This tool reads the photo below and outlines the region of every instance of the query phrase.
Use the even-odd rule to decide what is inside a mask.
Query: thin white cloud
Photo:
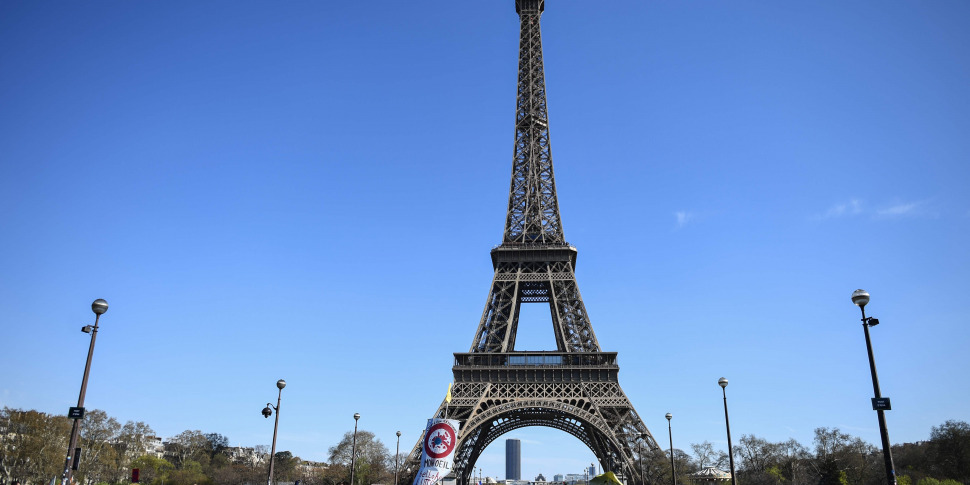
[[[876,211],[875,216],[879,218],[889,219],[892,218],[940,218],[940,213],[931,200],[922,200],[911,202],[900,202],[880,210]]]
[[[937,213],[931,210],[927,201],[901,202],[879,209],[869,209],[858,199],[851,199],[850,201],[833,205],[823,213],[813,216],[813,220],[824,220],[857,216],[867,216],[874,219],[886,219],[908,217],[938,217]]]
[[[692,220],[694,216],[691,212],[685,211],[676,211],[674,214],[676,218],[676,229],[679,229],[685,226]]]
[[[904,216],[921,215],[924,211],[922,210],[923,202],[912,202],[910,203],[902,203],[877,211],[876,215],[883,217],[895,217]]]
[[[814,218],[818,220],[822,220],[847,216],[853,216],[861,214],[863,210],[861,201],[857,199],[852,199],[846,203],[837,204],[829,208],[825,213],[817,215]]]

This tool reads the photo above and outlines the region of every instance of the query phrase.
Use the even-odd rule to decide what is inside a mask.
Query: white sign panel
[[[413,485],[433,485],[451,472],[453,464],[452,460],[457,444],[457,436],[460,423],[456,420],[442,419],[429,419],[423,442],[420,468]]]

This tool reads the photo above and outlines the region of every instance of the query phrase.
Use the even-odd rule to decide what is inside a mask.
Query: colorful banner
[[[451,472],[453,464],[452,460],[457,445],[459,424],[457,420],[431,418],[428,421],[422,445],[422,456],[419,469],[413,485],[433,485]]]

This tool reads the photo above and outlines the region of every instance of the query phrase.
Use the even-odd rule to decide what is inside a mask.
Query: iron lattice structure
[[[468,353],[455,353],[453,399],[450,404],[443,402],[434,416],[460,420],[460,428],[453,469],[459,485],[467,485],[476,461],[486,446],[507,432],[527,426],[547,426],[567,432],[586,444],[594,453],[604,470],[612,471],[636,483],[642,483],[639,454],[655,453],[661,450],[618,383],[617,353],[603,352],[593,330],[575,279],[576,249],[565,241],[558,204],[551,153],[539,18],[544,10],[544,0],[516,0],[515,5],[520,18],[520,37],[513,165],[503,243],[491,251],[494,275],[485,308]],[[520,306],[524,303],[546,303],[550,307],[557,350],[548,352],[526,352],[514,350]],[[403,480],[413,479],[421,457],[422,436],[404,464],[411,470]]]

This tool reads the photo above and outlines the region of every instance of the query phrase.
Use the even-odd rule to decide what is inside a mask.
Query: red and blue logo
[[[440,459],[449,455],[453,452],[457,441],[453,428],[448,423],[438,423],[431,426],[426,435],[424,445],[424,450],[428,457],[436,459]]]

